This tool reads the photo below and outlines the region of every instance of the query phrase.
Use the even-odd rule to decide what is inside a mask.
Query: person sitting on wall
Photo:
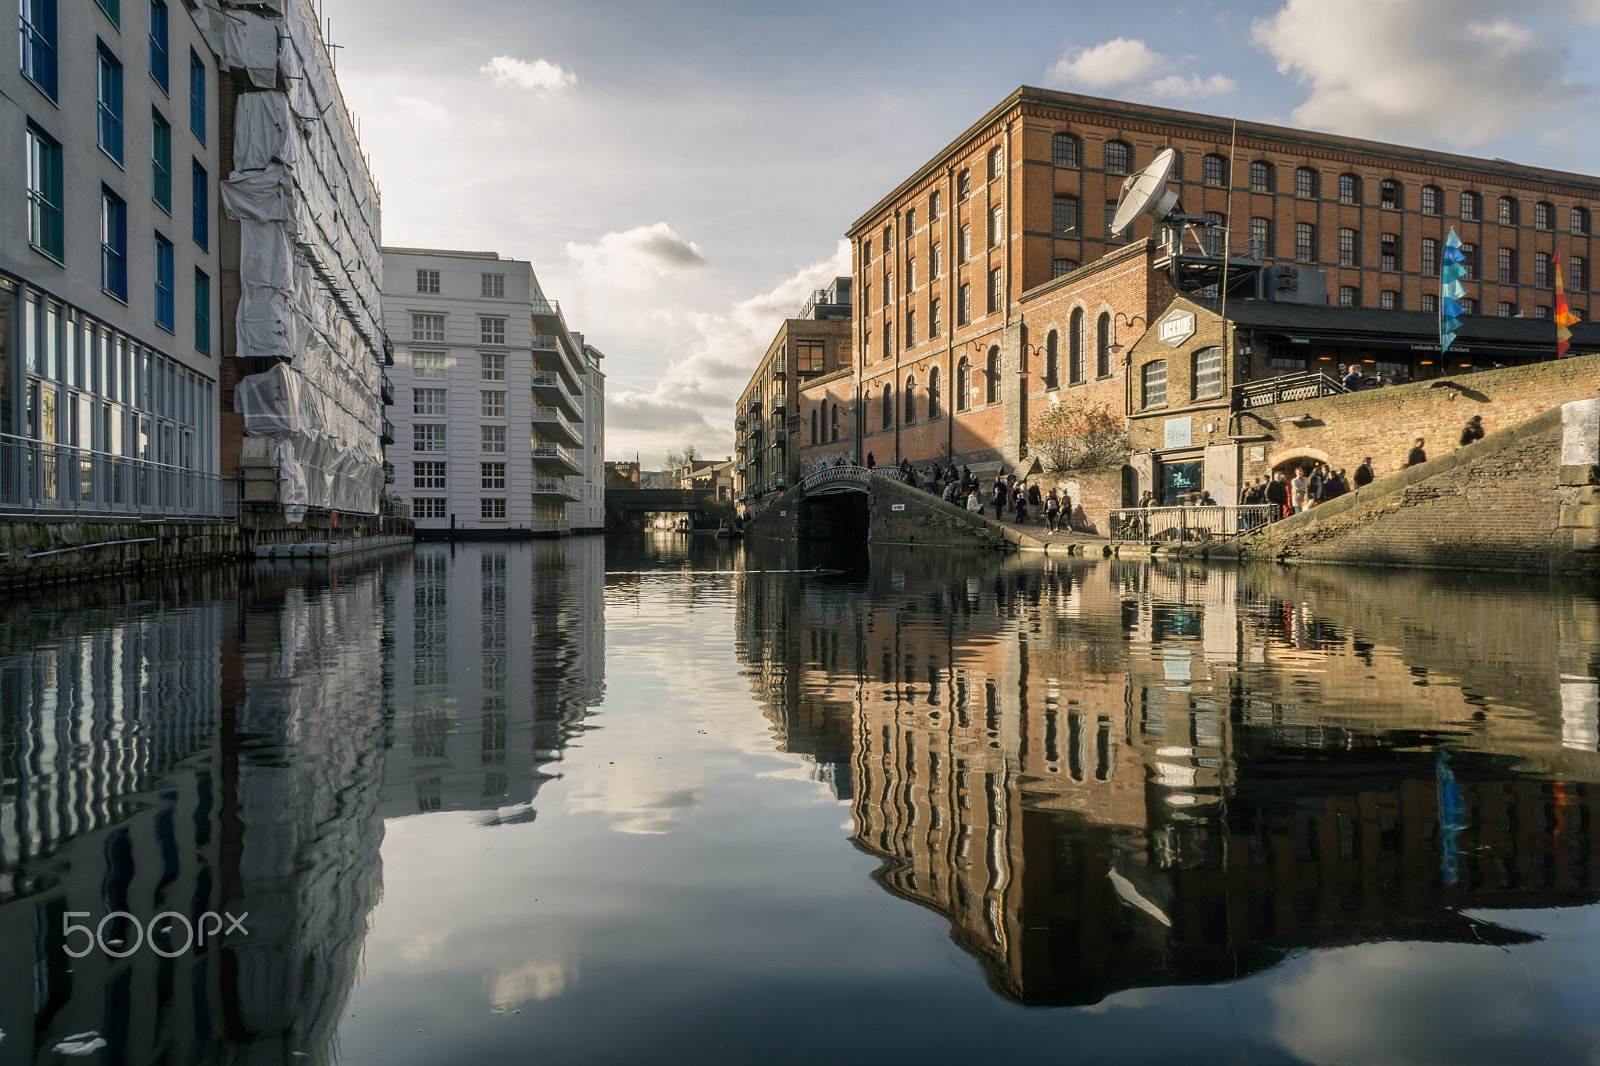
[[[952,503],[956,503],[958,498],[959,490],[955,480],[947,480],[943,488],[942,498],[945,502]]]
[[[1464,447],[1482,439],[1485,434],[1481,415],[1474,415],[1463,428],[1460,439],[1460,446]]]
[[[983,507],[983,504],[979,496],[977,489],[974,488],[968,491],[966,498],[966,507],[969,512],[981,515]]]

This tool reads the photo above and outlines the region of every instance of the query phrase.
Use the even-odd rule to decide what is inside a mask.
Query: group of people
[[[1278,509],[1271,514],[1273,518],[1287,517],[1343,495],[1355,488],[1371,482],[1373,476],[1370,456],[1357,469],[1353,482],[1343,468],[1335,470],[1323,462],[1301,466],[1291,478],[1285,471],[1276,471],[1271,479],[1262,478],[1246,486],[1241,494],[1240,503],[1244,505],[1272,505]]]
[[[1403,370],[1384,370],[1373,376],[1367,376],[1361,363],[1353,363],[1348,365],[1339,364],[1337,379],[1349,391],[1361,391],[1369,389],[1410,383],[1411,379]]]
[[[930,461],[920,471],[921,488],[945,501],[980,515],[989,506],[996,521],[1010,519],[1020,524],[1043,521],[1052,532],[1072,528],[1073,501],[1067,493],[1056,488],[1043,491],[1037,482],[1020,481],[1015,474],[996,479],[986,492],[980,479],[966,465],[958,468],[952,463],[943,468]],[[919,484],[919,472],[908,459],[902,458],[896,469],[897,477],[906,484],[915,487]],[[877,467],[875,456],[869,451],[865,464],[870,470]]]

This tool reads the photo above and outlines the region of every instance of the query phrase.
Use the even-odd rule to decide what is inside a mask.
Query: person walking
[[[1298,474],[1290,483],[1291,491],[1291,514],[1299,513],[1305,509],[1309,497],[1310,477],[1309,479],[1310,467],[1301,467]]]
[[[933,463],[929,462],[925,467],[923,471],[923,482],[925,490],[931,494],[936,494],[937,478],[937,471]]]
[[[1015,519],[1018,524],[1026,524],[1028,516],[1027,507],[1027,499],[1025,491],[1020,484],[1013,487],[1012,501]]]
[[[1418,436],[1407,455],[1404,465],[1407,468],[1427,462],[1427,457],[1424,447],[1424,438]]]
[[[1056,489],[1052,488],[1043,500],[1043,513],[1049,530],[1052,534],[1057,531],[1060,512],[1060,501]]]
[[[1460,445],[1464,447],[1482,439],[1485,434],[1481,415],[1474,415],[1467,423],[1461,434]]]
[[[1354,487],[1358,489],[1371,483],[1374,479],[1374,473],[1372,465],[1372,457],[1364,457],[1362,464],[1358,467],[1353,480]]]
[[[1004,482],[997,479],[992,492],[990,502],[994,512],[995,521],[1002,521],[1004,509],[1007,501],[1007,494]]]
[[[1035,522],[1040,519],[1043,499],[1039,486],[1037,482],[1029,484],[1027,491],[1028,502],[1030,511]]]
[[[869,470],[875,469],[876,463],[873,453],[869,451],[866,460],[866,465]]]
[[[1073,528],[1072,520],[1073,514],[1073,501],[1069,493],[1063,490],[1061,494],[1061,503],[1060,522],[1065,531],[1071,532]]]
[[[1274,505],[1270,518],[1275,521],[1287,516],[1289,512],[1289,488],[1285,474],[1281,471],[1276,471],[1267,486],[1265,491],[1267,503]]]

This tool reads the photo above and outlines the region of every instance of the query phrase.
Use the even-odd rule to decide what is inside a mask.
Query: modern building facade
[[[568,520],[573,533],[597,533],[603,531],[605,514],[604,497],[606,474],[604,428],[605,375],[601,368],[602,352],[592,344],[582,343],[585,368],[583,383],[584,429],[582,499],[568,504]]]
[[[850,312],[851,302],[851,278],[839,277],[827,289],[817,290],[796,317],[784,321],[740,396],[735,413],[734,497],[759,507],[801,477],[798,434],[802,429],[799,415],[801,386],[809,380],[852,365]],[[851,436],[850,408],[832,411],[829,432],[847,439]]]
[[[215,208],[221,163],[218,65],[189,4],[20,0],[20,46],[0,68],[0,183],[13,209],[0,212],[0,514],[70,512],[85,516],[218,516],[226,505],[218,480],[218,358],[222,333],[218,308],[222,253]]]
[[[558,306],[544,296],[530,264],[488,252],[385,248],[384,267],[391,286],[384,294],[385,322],[397,345],[392,377],[395,388],[393,470],[395,496],[409,500],[418,535],[530,536],[571,533],[575,509],[584,529],[603,524],[603,439],[588,437],[591,408],[603,419],[603,374],[599,371],[600,353],[568,328]]]
[[[1552,314],[1555,254],[1560,252],[1571,308],[1586,318],[1591,300],[1592,214],[1600,204],[1600,178],[1254,123],[1233,123],[1221,118],[1027,87],[1019,88],[852,224],[858,456],[873,450],[878,463],[937,458],[1015,464],[1027,456],[1031,421],[1051,405],[1074,401],[1074,388],[1125,388],[1121,352],[1136,340],[1169,295],[1161,283],[1137,281],[1121,295],[1081,299],[1073,291],[1096,262],[1149,240],[1154,225],[1146,218],[1118,238],[1108,232],[1122,183],[1168,147],[1178,155],[1170,183],[1184,212],[1211,223],[1199,250],[1228,255],[1325,285],[1327,303],[1384,310],[1435,311],[1442,243],[1453,227],[1469,253],[1468,314],[1539,318]],[[1047,291],[1058,306],[1046,312],[1039,301]]]

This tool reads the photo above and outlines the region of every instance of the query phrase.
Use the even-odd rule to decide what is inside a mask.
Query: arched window
[[[1497,223],[1504,225],[1518,225],[1518,202],[1513,198],[1504,196],[1497,199]]]
[[[1340,175],[1338,179],[1338,199],[1341,204],[1361,204],[1361,190],[1360,179],[1357,175],[1346,173]]]
[[[995,346],[990,348],[987,359],[986,374],[986,403],[995,403],[999,401],[999,367],[1000,355],[999,348]]]
[[[1274,191],[1273,168],[1270,163],[1263,161],[1252,161],[1249,166],[1249,179],[1251,192],[1270,193]]]
[[[1052,136],[1052,159],[1055,166],[1076,169],[1082,166],[1081,139],[1070,133],[1057,133]]]
[[[1082,381],[1084,374],[1083,351],[1085,340],[1084,334],[1085,326],[1084,312],[1082,308],[1073,309],[1069,322],[1068,341],[1069,348],[1068,363],[1068,382],[1075,384]]]
[[[1380,209],[1398,210],[1403,207],[1403,195],[1401,183],[1393,179],[1385,179],[1380,182]]]
[[[818,433],[819,421],[817,408],[813,408],[810,417],[810,445],[816,445],[819,440]]]
[[[830,440],[837,442],[840,438],[840,430],[841,426],[840,411],[840,406],[836,403],[832,405],[830,420]]]
[[[1569,225],[1570,233],[1584,235],[1589,232],[1589,212],[1581,207],[1573,207],[1570,212]]]
[[[1110,374],[1110,354],[1109,350],[1111,326],[1111,314],[1103,312],[1097,319],[1096,334],[1096,376],[1103,377]]]
[[[1470,191],[1463,191],[1460,195],[1460,216],[1463,221],[1474,221],[1479,219],[1481,215],[1481,200],[1477,193]]]
[[[1001,175],[1002,167],[1002,149],[997,146],[990,150],[987,156],[987,178],[991,181],[998,179]]]
[[[916,421],[916,398],[915,389],[916,385],[914,375],[908,375],[904,386],[903,399],[904,411],[903,424],[910,424]]]
[[[892,389],[892,385],[886,383],[881,398],[881,428],[886,430],[892,428],[894,415]]]
[[[1119,141],[1107,141],[1104,146],[1104,168],[1107,173],[1118,174],[1125,174],[1131,172],[1133,160],[1133,150],[1129,144]]]
[[[1156,360],[1144,365],[1141,371],[1142,381],[1141,394],[1142,406],[1147,407],[1166,404],[1166,391],[1167,365],[1165,360]]]
[[[929,370],[927,393],[927,416],[931,419],[939,418],[941,414],[940,379],[939,367],[935,366]]]
[[[958,362],[955,373],[954,398],[955,406],[957,411],[966,411],[970,405],[970,366],[967,358],[963,356]]]
[[[1419,192],[1419,205],[1422,215],[1439,216],[1442,212],[1442,193],[1438,187],[1430,184],[1422,186]]]
[[[1295,188],[1295,194],[1296,198],[1311,199],[1317,198],[1318,193],[1318,175],[1315,170],[1305,167],[1296,168],[1294,176]]]
[[[1541,201],[1534,204],[1534,229],[1544,231],[1551,231],[1554,227],[1554,208],[1550,203]]]
[[[1203,157],[1202,164],[1202,181],[1205,186],[1214,187],[1225,187],[1227,183],[1228,167],[1226,158],[1217,154],[1208,154]]]
[[[1047,334],[1046,349],[1046,362],[1044,376],[1046,388],[1056,388],[1059,384],[1058,376],[1059,368],[1059,343],[1058,334],[1054,329]]]
[[[1192,380],[1194,399],[1199,400],[1221,396],[1222,386],[1221,363],[1221,349],[1217,347],[1209,347],[1196,352],[1193,356]]]
[[[914,236],[917,226],[917,217],[916,210],[914,207],[907,210],[904,219],[904,231],[909,235]]]
[[[957,176],[957,186],[956,193],[958,200],[966,200],[970,195],[971,178],[969,169],[962,169]]]

